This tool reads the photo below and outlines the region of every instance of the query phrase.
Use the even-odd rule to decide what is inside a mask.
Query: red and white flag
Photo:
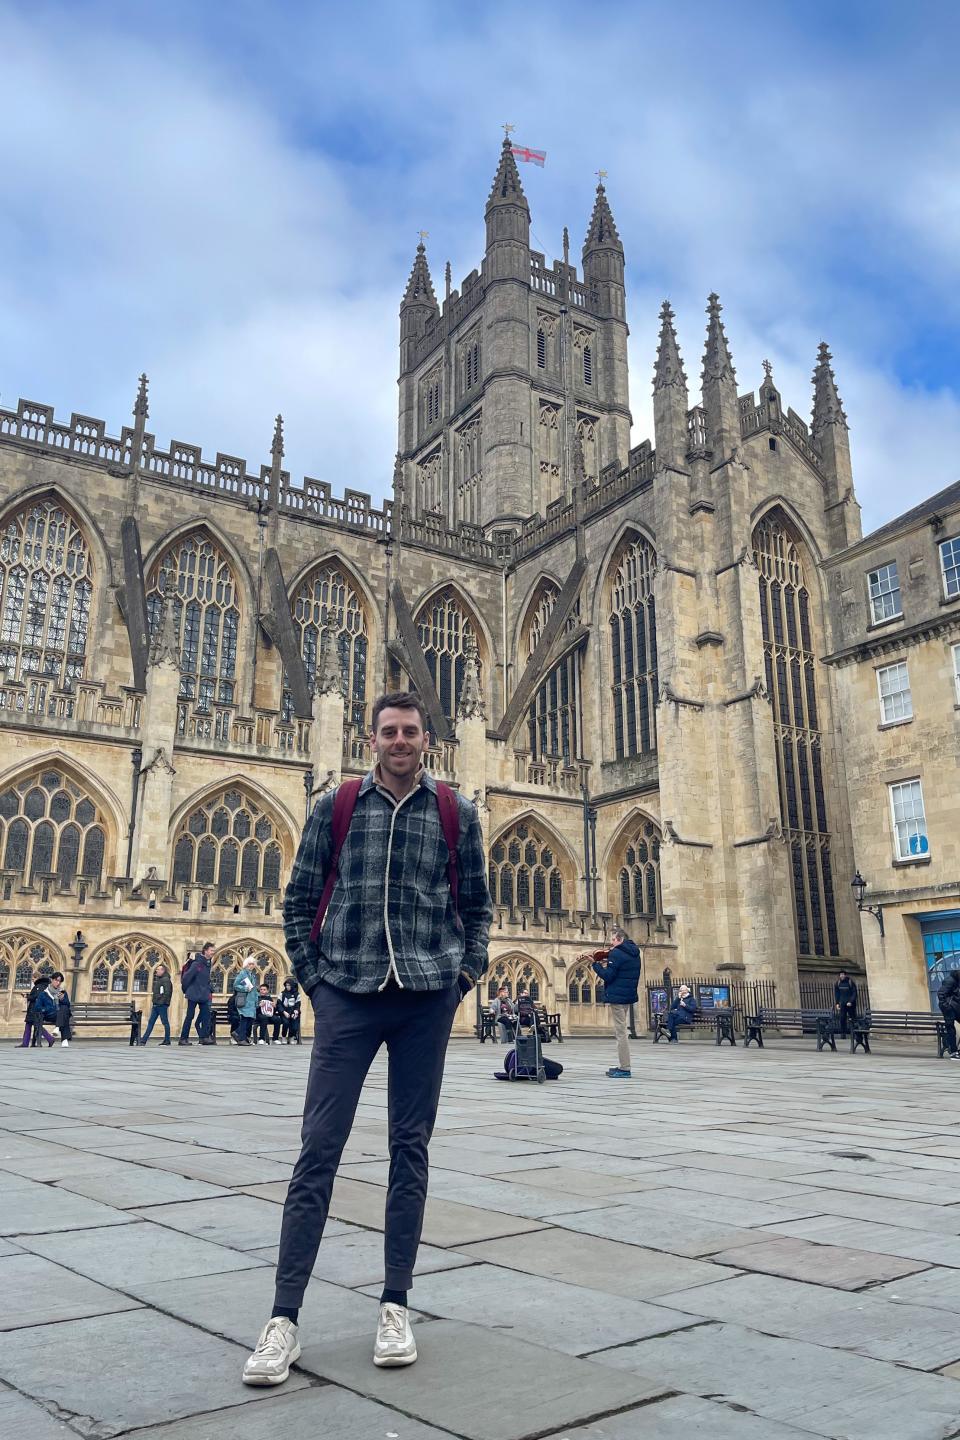
[[[517,160],[535,164],[543,168],[546,158],[546,152],[536,150],[523,146],[511,146],[512,154]]]

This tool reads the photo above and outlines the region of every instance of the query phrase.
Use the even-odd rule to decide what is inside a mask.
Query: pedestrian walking
[[[49,982],[49,976],[38,973],[26,998],[25,1019],[23,1035],[20,1048],[26,1048],[39,1045],[42,1037],[50,1048],[55,1042],[55,1037],[45,1029],[45,1022],[56,1023],[56,1003],[48,1004],[40,998],[46,994]]]
[[[64,977],[61,972],[57,972],[54,978],[59,981],[56,992],[57,1006],[57,1027],[60,1035],[62,1048],[69,1048],[72,1037],[72,1004],[66,988]]]
[[[838,1017],[839,1031],[841,1038],[846,1038],[848,1031],[848,1023],[852,1025],[856,1018],[858,1002],[858,991],[855,983],[845,970],[839,972],[835,988],[835,1011]]]
[[[299,987],[295,979],[289,978],[284,981],[282,990],[276,1004],[273,1026],[273,1041],[277,1044],[282,1035],[288,1046],[294,1039],[299,1046],[301,1042],[300,1033],[301,1003]]]
[[[958,1051],[956,1031],[956,1023],[960,1017],[960,969],[951,969],[938,989],[938,1005],[945,1021],[945,1035],[948,1054],[954,1059],[958,1058]]]
[[[187,1002],[187,1009],[178,1044],[186,1047],[194,1043],[188,1038],[195,1014],[198,1020],[198,1030],[201,1046],[215,1043],[210,1035],[212,996],[210,980],[212,956],[215,948],[212,941],[207,941],[186,965],[181,973],[181,987]]]
[[[604,985],[604,1000],[608,1006],[612,1021],[617,1045],[617,1064],[606,1071],[609,1078],[631,1078],[631,1065],[629,1041],[629,1007],[638,1001],[638,988],[641,971],[641,956],[639,948],[621,927],[611,931],[613,945],[580,958],[591,960],[593,970]]]
[[[244,962],[233,983],[233,991],[235,996],[238,1020],[236,1039],[237,1043],[243,1045],[251,1044],[251,1033],[257,1011],[257,984],[254,974],[256,967],[256,960],[249,956]]]
[[[152,1006],[146,1030],[140,1041],[140,1046],[146,1046],[158,1020],[161,1024],[164,1032],[164,1039],[158,1043],[168,1046],[172,1043],[169,1019],[169,1007],[172,1001],[173,987],[172,978],[165,964],[161,962],[157,966],[153,975],[151,996]]]
[[[417,696],[406,692],[383,695],[374,704],[371,743],[376,764],[361,782],[349,780],[320,799],[305,827],[285,898],[284,922],[288,957],[315,1010],[315,1033],[305,1103],[301,1153],[291,1178],[283,1212],[273,1311],[242,1374],[249,1385],[279,1385],[300,1353],[298,1313],[317,1256],[341,1153],[351,1130],[365,1077],[382,1044],[388,1048],[390,1165],[385,1214],[385,1282],[381,1295],[373,1358],[377,1366],[407,1366],[418,1358],[407,1307],[422,1225],[428,1178],[428,1147],[436,1116],[446,1049],[457,1005],[487,969],[487,940],[492,915],[481,829],[474,804],[432,778],[422,764],[428,741],[425,710]]]

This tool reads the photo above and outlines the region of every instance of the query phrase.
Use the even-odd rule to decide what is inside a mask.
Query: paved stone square
[[[68,1051],[0,1051],[0,1438],[137,1436],[139,1440],[442,1440],[635,1440],[786,1440],[818,1435],[847,1440],[948,1440],[960,1431],[960,1066],[911,1050],[856,1057],[773,1040],[764,1052],[637,1043],[631,1082],[606,1080],[613,1046],[597,1039],[550,1047],[567,1068],[556,1085],[498,1084],[491,1077],[504,1051],[465,1040],[452,1043],[432,1158],[433,1172],[414,1305],[421,1360],[408,1371],[376,1371],[370,1360],[379,1289],[386,1157],[386,1066],[379,1060],[368,1081],[335,1190],[331,1219],[301,1318],[303,1358],[281,1391],[245,1389],[239,1370],[271,1304],[282,1200],[294,1160],[309,1051],[290,1047],[190,1051],[78,1042]]]

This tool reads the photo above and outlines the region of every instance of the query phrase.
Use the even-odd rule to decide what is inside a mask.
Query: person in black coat
[[[181,971],[181,986],[187,1002],[187,1012],[183,1024],[179,1041],[180,1046],[190,1046],[189,1031],[197,1013],[201,1045],[210,1045],[214,1043],[210,1033],[212,999],[211,978],[211,963],[215,946],[208,940]]]
[[[841,971],[835,985],[835,1009],[838,1017],[840,1037],[846,1038],[848,1021],[852,1024],[856,1017],[858,1000],[858,994],[856,984],[845,971]]]
[[[681,984],[677,995],[672,1001],[665,1021],[669,1034],[669,1043],[678,1043],[677,1030],[679,1026],[692,1025],[695,1018],[698,1006],[690,987]]]
[[[592,967],[604,986],[604,999],[610,1010],[618,1051],[617,1065],[606,1071],[609,1078],[631,1078],[631,1066],[628,1031],[630,1006],[637,1002],[641,965],[640,949],[620,927],[610,932],[613,943],[609,948],[580,957],[591,960]]]
[[[161,962],[157,966],[153,976],[151,1000],[152,1006],[146,1030],[140,1041],[140,1046],[146,1046],[158,1019],[164,1029],[164,1038],[159,1044],[169,1046],[171,1042],[169,1019],[169,1007],[172,1000],[173,988],[172,979],[166,966]]]
[[[945,1021],[947,1050],[952,1058],[958,1058],[957,1042],[955,1025],[960,1016],[960,969],[951,969],[938,989],[938,1004]]]

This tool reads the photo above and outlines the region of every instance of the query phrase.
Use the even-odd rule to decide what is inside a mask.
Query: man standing
[[[638,1001],[638,986],[641,970],[640,950],[622,928],[616,927],[611,931],[612,947],[580,957],[592,960],[592,968],[604,985],[604,1000],[609,1005],[618,1051],[617,1065],[606,1071],[609,1078],[631,1078],[631,1064],[628,1032],[629,1008]]]
[[[188,1046],[192,1043],[189,1038],[190,1029],[196,1013],[201,1045],[210,1045],[214,1043],[210,1035],[210,1028],[212,997],[211,982],[211,965],[214,948],[213,942],[208,941],[185,967],[181,974],[181,986],[187,1002],[187,1011],[178,1042],[180,1046]]]
[[[171,1042],[168,1014],[173,992],[172,981],[166,966],[162,962],[157,965],[152,982],[152,1006],[146,1030],[140,1041],[140,1046],[146,1046],[155,1025],[159,1019],[164,1031],[164,1039],[159,1044],[169,1046]]]
[[[835,1008],[838,1018],[840,1038],[846,1038],[848,1021],[852,1024],[856,1017],[858,997],[856,984],[849,976],[846,971],[840,971],[835,987]]]
[[[956,1023],[960,1016],[960,970],[952,969],[946,975],[938,990],[938,1005],[945,1022],[945,1037],[948,1054],[954,1059],[958,1058],[956,1031]]]
[[[318,1253],[340,1156],[351,1129],[364,1080],[381,1044],[387,1047],[390,1164],[384,1233],[385,1273],[373,1359],[377,1366],[406,1366],[418,1359],[407,1308],[427,1192],[429,1143],[437,1111],[447,1042],[458,1003],[487,969],[487,939],[492,916],[481,831],[475,807],[462,796],[435,782],[422,766],[428,738],[424,708],[416,695],[404,692],[381,696],[373,706],[372,743],[376,764],[361,782],[348,782],[320,799],[305,827],[285,897],[285,937],[291,963],[315,1010],[315,1034],[305,1102],[301,1153],[291,1179],[284,1208],[272,1314],[243,1370],[245,1384],[279,1385],[299,1355],[298,1311]]]

